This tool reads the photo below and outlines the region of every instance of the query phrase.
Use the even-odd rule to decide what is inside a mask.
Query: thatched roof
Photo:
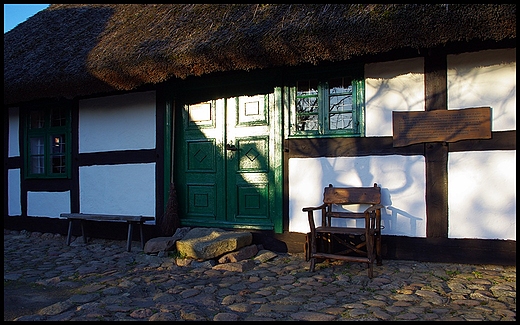
[[[443,46],[456,42],[516,40],[516,4],[388,4],[195,4],[54,4],[4,34],[4,105],[46,97],[75,97],[116,90],[131,90],[142,85],[162,82],[171,78],[183,78],[219,72],[238,70],[246,71],[284,66],[339,61],[369,54],[378,54],[397,49],[421,49]]]

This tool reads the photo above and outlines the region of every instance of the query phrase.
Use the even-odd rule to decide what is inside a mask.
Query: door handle
[[[238,149],[235,145],[230,144],[226,144],[226,150],[235,151],[239,150]]]

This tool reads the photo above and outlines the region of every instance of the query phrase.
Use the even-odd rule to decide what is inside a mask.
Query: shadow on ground
[[[67,299],[73,295],[72,289],[68,288],[54,287],[19,281],[4,281],[4,321],[11,321],[21,316],[37,314],[38,311],[43,308]]]

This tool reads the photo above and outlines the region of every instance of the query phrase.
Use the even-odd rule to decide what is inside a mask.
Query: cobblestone
[[[178,266],[174,254],[159,256],[148,255],[140,250],[139,243],[134,241],[132,252],[126,252],[126,242],[100,239],[93,239],[90,243],[67,246],[64,237],[57,235],[4,230],[4,300],[6,285],[13,281],[72,289],[73,294],[43,308],[32,314],[22,315],[14,319],[21,321],[81,321],[86,320],[121,321],[135,320],[168,321],[176,320],[215,321],[343,321],[347,320],[370,321],[392,321],[407,320],[442,321],[449,320],[472,321],[516,321],[516,266],[449,264],[394,260],[383,260],[383,266],[374,266],[374,279],[367,279],[365,264],[339,261],[325,261],[316,265],[316,271],[311,273],[303,254],[276,253],[266,260],[258,258],[243,267],[221,269],[208,263],[189,263],[185,266]]]

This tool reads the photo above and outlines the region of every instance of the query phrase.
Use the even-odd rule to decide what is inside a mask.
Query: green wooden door
[[[225,98],[182,107],[182,117],[176,127],[175,171],[180,213],[181,225],[230,228],[273,230],[278,233],[282,232],[282,139],[280,90],[268,94]]]

